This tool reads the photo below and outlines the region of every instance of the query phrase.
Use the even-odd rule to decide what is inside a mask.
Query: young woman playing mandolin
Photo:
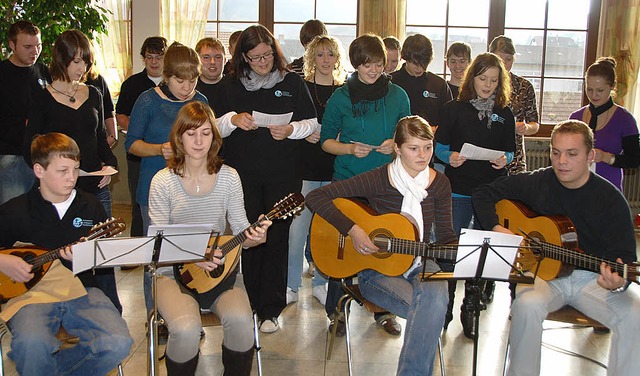
[[[222,142],[213,112],[205,103],[194,101],[182,107],[178,113],[169,138],[173,155],[168,161],[167,167],[159,171],[152,180],[149,195],[149,213],[152,224],[214,223],[214,230],[224,232],[227,220],[234,235],[240,234],[245,228],[246,240],[241,244],[245,249],[266,242],[266,230],[272,223],[268,220],[261,221],[259,226],[249,228],[243,201],[242,187],[237,171],[223,164],[218,155]],[[222,349],[222,361],[225,368],[225,375],[250,375],[254,350],[252,310],[244,287],[234,285],[236,273],[232,272],[225,281],[208,293],[193,295],[185,292],[173,277],[173,269],[162,268],[158,271],[161,276],[157,282],[158,309],[168,326],[169,334],[166,351],[167,375],[194,375],[198,361],[201,328],[200,307],[208,308],[220,318],[224,328],[224,337]],[[211,271],[223,264],[221,251],[216,249],[213,260],[197,263],[200,268]]]
[[[398,122],[394,138],[395,159],[390,163],[345,180],[335,182],[312,191],[306,198],[306,206],[325,219],[344,235],[349,235],[356,250],[362,254],[370,254],[379,251],[362,227],[336,208],[332,200],[339,197],[363,197],[367,199],[371,208],[379,214],[404,212],[410,215],[417,223],[420,240],[428,241],[431,233],[431,227],[435,226],[436,242],[441,243],[456,241],[456,235],[453,229],[451,215],[451,189],[448,179],[428,166],[433,154],[433,134],[428,122],[418,116],[407,116]],[[373,270],[365,270],[359,273],[360,288],[364,297],[374,303],[407,320],[404,341],[398,364],[398,375],[431,375],[438,340],[444,321],[448,299],[447,282],[422,282],[420,278],[421,267],[417,267],[418,258],[412,267],[401,276],[390,277]],[[433,259],[424,259],[426,272],[433,272],[441,269]]]

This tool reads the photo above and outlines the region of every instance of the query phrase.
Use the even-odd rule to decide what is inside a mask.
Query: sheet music
[[[288,125],[291,121],[293,112],[282,114],[270,114],[264,113],[257,111],[253,111],[252,115],[254,118],[254,122],[256,126],[260,127],[277,126]]]
[[[498,280],[507,280],[511,271],[514,260],[519,246],[523,238],[522,236],[490,231],[485,231],[470,229],[462,229],[460,237],[454,273],[454,278],[475,278],[476,272],[481,252],[480,247],[487,238],[491,247],[488,251],[483,270],[482,278]]]
[[[460,154],[469,160],[484,160],[489,161],[494,160],[499,158],[505,154],[505,152],[481,147],[468,143],[464,143],[461,149]]]

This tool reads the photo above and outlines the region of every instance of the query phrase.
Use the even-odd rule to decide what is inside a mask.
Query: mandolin
[[[99,223],[92,227],[87,236],[82,238],[78,241],[53,250],[49,250],[31,246],[4,249],[0,250],[0,254],[11,255],[20,257],[32,266],[31,272],[35,275],[32,279],[26,282],[14,282],[6,275],[0,272],[0,302],[5,303],[10,299],[20,295],[28,291],[32,288],[40,281],[50,268],[52,262],[60,258],[62,250],[80,242],[102,238],[113,237],[126,229],[126,223],[120,218],[112,218],[103,223]]]

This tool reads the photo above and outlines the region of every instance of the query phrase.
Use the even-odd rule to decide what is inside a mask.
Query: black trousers
[[[288,263],[288,249],[289,229],[292,219],[288,217],[286,220],[276,219],[268,230],[266,243],[259,246],[243,250],[242,257],[242,271],[245,285],[251,305],[261,320],[279,316],[286,305],[286,294]],[[277,181],[265,181],[265,180],[246,175],[241,177],[243,187],[245,207],[248,220],[253,223],[257,220],[260,214],[265,214],[272,208],[275,203],[290,193],[301,191],[302,181],[293,179]]]

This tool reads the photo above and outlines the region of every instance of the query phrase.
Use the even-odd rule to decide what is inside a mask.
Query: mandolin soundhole
[[[376,237],[392,238],[395,236],[388,229],[380,228],[372,231],[369,236],[372,240]],[[393,253],[388,251],[379,251],[371,255],[377,258],[381,259],[385,259],[393,255]]]

